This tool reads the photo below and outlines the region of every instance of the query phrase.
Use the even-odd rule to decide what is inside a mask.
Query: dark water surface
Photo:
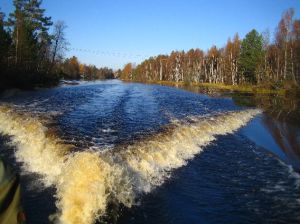
[[[198,143],[202,150],[184,164],[174,166],[168,173],[169,177],[148,193],[139,194],[133,206],[128,208],[120,203],[108,203],[106,212],[99,222],[132,223],[260,223],[300,223],[300,131],[297,118],[281,119],[286,112],[278,116],[263,108],[266,112],[257,115],[245,126],[230,134],[223,134],[209,141],[206,147]],[[249,109],[234,97],[222,94],[214,97],[171,87],[126,83],[114,80],[91,83],[86,83],[76,86],[67,86],[30,92],[19,92],[7,95],[1,99],[1,105],[9,105],[16,113],[48,121],[44,124],[58,136],[61,142],[75,146],[74,151],[88,150],[93,151],[107,151],[122,150],[123,145],[136,145],[140,142],[150,142],[157,141],[156,133],[160,133],[171,123],[193,117],[210,120],[212,116],[218,116],[235,111],[241,111]],[[24,205],[28,218],[28,223],[49,223],[49,216],[57,212],[55,201],[56,187],[43,187],[38,174],[27,171],[21,162],[16,162],[14,157],[15,145],[10,143],[10,137],[6,135],[0,138],[0,155],[12,163],[21,172]],[[171,139],[172,147],[176,147],[177,139],[172,140],[172,135],[167,133],[167,140]],[[193,147],[188,144],[179,147],[187,147],[187,151]],[[181,131],[182,126],[176,125],[177,129]],[[293,110],[289,116],[295,116]],[[258,104],[251,103],[251,108]],[[222,129],[221,124],[215,126]],[[169,160],[177,159],[170,156]],[[141,144],[147,149],[147,144]],[[204,138],[205,132],[200,138]],[[189,137],[183,134],[183,138]]]

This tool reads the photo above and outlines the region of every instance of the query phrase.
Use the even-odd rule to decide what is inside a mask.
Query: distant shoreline
[[[300,88],[277,88],[277,89],[261,85],[252,85],[248,84],[240,85],[231,85],[219,83],[200,83],[192,82],[188,83],[181,81],[177,82],[171,81],[135,81],[131,80],[119,79],[125,82],[135,82],[147,84],[155,84],[168,86],[179,87],[189,86],[198,87],[209,88],[218,90],[222,91],[222,90],[238,92],[245,93],[269,94],[274,94],[283,95],[292,93],[293,94],[300,94]]]

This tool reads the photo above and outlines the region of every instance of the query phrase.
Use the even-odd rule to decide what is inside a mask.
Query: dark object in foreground
[[[0,223],[4,223],[17,224],[25,223],[25,216],[22,210],[20,199],[21,198],[20,194],[20,190],[19,177],[11,168],[11,167],[4,163],[0,157]]]

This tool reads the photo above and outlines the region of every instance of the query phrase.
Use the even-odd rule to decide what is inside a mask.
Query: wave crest
[[[9,107],[0,105],[0,133],[11,136],[11,143],[15,145],[17,149],[15,153],[17,160],[23,162],[25,169],[42,175],[42,180],[46,186],[55,185],[58,212],[57,216],[60,223],[93,223],[100,217],[105,215],[108,203],[115,201],[129,207],[133,205],[140,194],[151,192],[153,188],[159,186],[169,177],[172,170],[183,166],[191,159],[198,154],[219,135],[224,135],[236,131],[261,111],[252,109],[236,112],[231,112],[211,117],[191,117],[184,121],[173,122],[164,132],[153,135],[132,145],[123,146],[116,149],[96,152],[88,150],[77,152],[72,152],[72,146],[63,144],[61,140],[46,128],[42,121],[27,114],[19,114]]]

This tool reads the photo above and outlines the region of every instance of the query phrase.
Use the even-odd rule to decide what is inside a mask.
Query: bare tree
[[[65,30],[67,27],[64,21],[57,21],[54,25],[53,37],[52,50],[52,54],[50,70],[52,69],[55,64],[55,62],[63,57],[65,50],[66,50],[69,43],[67,41],[65,37]]]

